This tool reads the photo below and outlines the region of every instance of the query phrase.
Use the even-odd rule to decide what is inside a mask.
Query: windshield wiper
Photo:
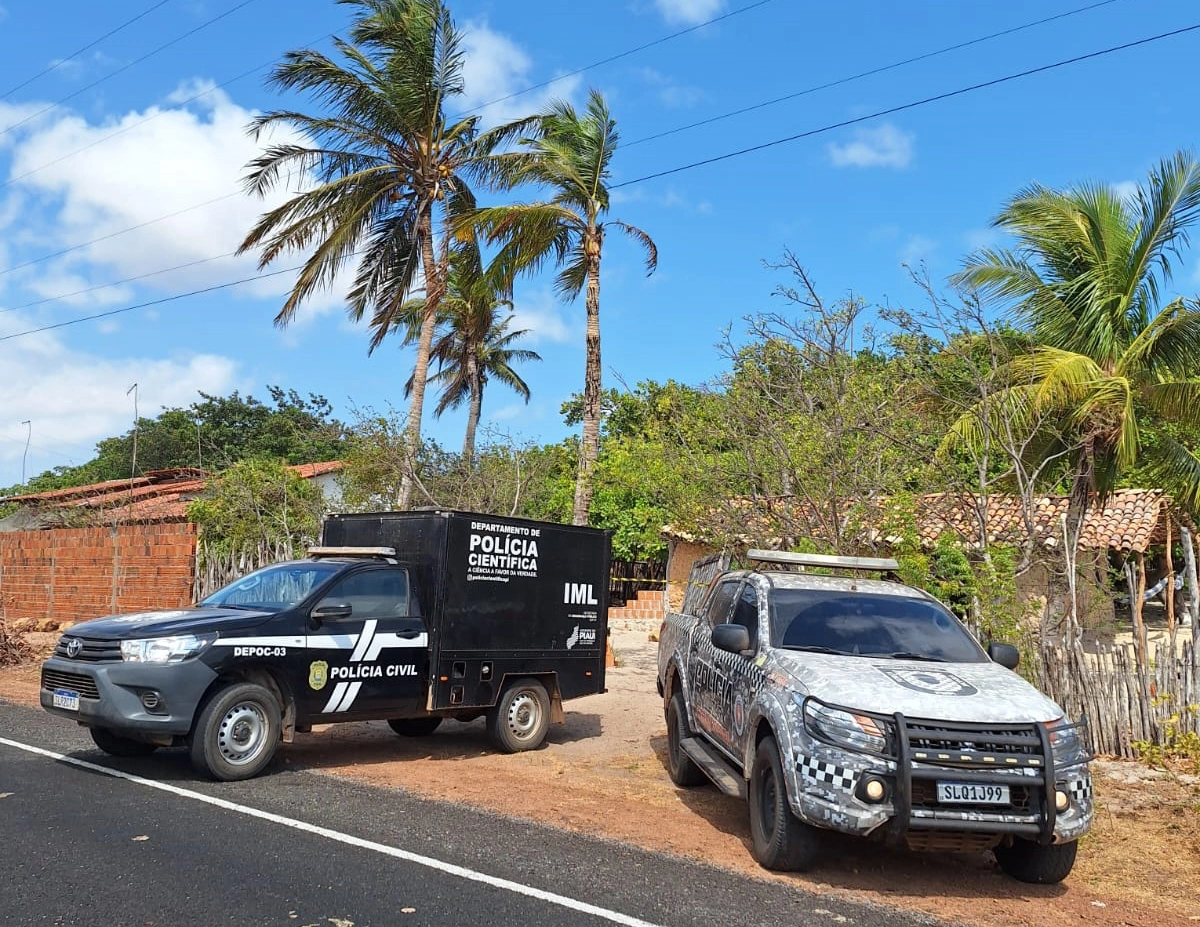
[[[894,652],[886,654],[873,654],[870,656],[879,657],[885,657],[895,659],[902,659],[918,661],[937,662],[947,662],[943,658],[931,656],[914,652]]]
[[[822,646],[808,645],[784,645],[784,649],[793,651],[819,653],[832,655],[849,656],[857,656],[857,654]]]

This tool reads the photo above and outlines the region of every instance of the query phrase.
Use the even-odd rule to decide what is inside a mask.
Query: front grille
[[[65,689],[75,691],[83,698],[98,699],[99,693],[95,680],[87,675],[43,669],[41,682],[42,688],[48,690]]]
[[[65,659],[86,662],[117,662],[121,661],[120,641],[87,638],[70,635],[65,635],[59,639],[53,655]],[[79,640],[82,646],[79,652],[74,656],[70,656],[68,652],[68,645],[73,640]]]
[[[1043,755],[1041,737],[1034,724],[996,727],[947,725],[921,721],[906,721],[905,729],[912,759],[916,762],[969,769],[1044,768],[1046,759]]]

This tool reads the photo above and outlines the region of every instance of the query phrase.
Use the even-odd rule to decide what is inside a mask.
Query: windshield
[[[956,618],[940,604],[930,600],[899,596],[818,590],[777,589],[771,597],[771,638],[774,646],[789,649],[862,656],[954,662],[985,662],[985,654]]]
[[[236,580],[202,600],[198,605],[251,608],[272,611],[281,611],[294,606],[303,600],[319,585],[343,568],[344,564],[318,561],[302,561],[272,565],[253,572]]]

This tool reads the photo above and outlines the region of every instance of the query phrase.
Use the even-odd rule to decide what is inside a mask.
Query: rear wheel
[[[419,737],[431,735],[440,725],[442,718],[438,716],[426,717],[389,719],[387,723],[392,730],[397,734],[408,737]]]
[[[518,680],[506,686],[494,708],[488,713],[487,726],[490,739],[502,751],[512,753],[534,749],[542,743],[549,727],[550,700],[545,688],[537,679],[527,678]]]
[[[753,856],[763,867],[771,870],[792,871],[809,869],[815,861],[820,847],[819,832],[795,817],[790,808],[778,748],[773,737],[767,736],[759,743],[751,772],[748,797]]]
[[[96,746],[104,752],[117,757],[137,757],[146,756],[154,752],[158,746],[154,744],[121,736],[108,729],[100,728],[89,728],[89,732]]]
[[[1072,870],[1077,854],[1077,841],[1058,844],[1042,845],[1015,837],[1011,846],[997,846],[993,851],[996,859],[1003,871],[1019,881],[1036,884],[1055,884],[1061,882]]]
[[[252,683],[237,683],[220,690],[211,697],[201,712],[192,735],[190,746],[191,759],[197,769],[221,781],[234,781],[248,779],[258,774],[270,761],[279,743],[282,711],[276,696],[263,686]]]
[[[704,773],[681,748],[680,741],[691,736],[686,717],[686,710],[682,695],[675,691],[668,703],[666,715],[667,731],[667,766],[670,777],[675,784],[682,787],[691,787],[703,784],[707,779]]]

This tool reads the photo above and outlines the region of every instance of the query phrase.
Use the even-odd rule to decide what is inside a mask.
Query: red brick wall
[[[0,533],[0,615],[15,622],[63,626],[108,614],[181,607],[191,604],[196,543],[195,526],[187,522],[94,528],[78,528]]]

